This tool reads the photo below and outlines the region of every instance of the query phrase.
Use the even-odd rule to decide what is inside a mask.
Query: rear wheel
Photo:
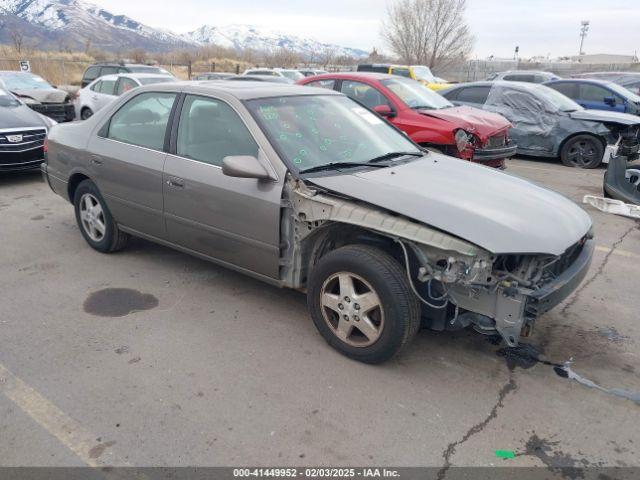
[[[340,248],[322,257],[311,273],[308,288],[308,306],[314,323],[327,342],[345,356],[367,363],[381,363],[391,358],[410,343],[420,327],[420,306],[408,283],[406,272],[396,260],[385,252],[376,248],[360,245],[353,245]]]
[[[89,118],[93,115],[93,113],[91,109],[87,107],[85,107],[81,110],[80,117],[83,120],[85,120]]]
[[[604,146],[602,142],[598,137],[592,135],[582,134],[569,139],[563,146],[560,153],[560,157],[563,164],[567,166],[590,169],[598,167],[602,163],[602,159],[604,154]]]
[[[77,223],[84,238],[91,247],[101,252],[106,253],[114,252],[124,248],[128,240],[129,235],[121,231],[114,220],[96,185],[90,180],[84,180],[78,186],[74,195],[74,205]]]

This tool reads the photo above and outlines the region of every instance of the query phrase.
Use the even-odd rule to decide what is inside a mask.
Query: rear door
[[[158,238],[166,238],[166,232],[163,215],[162,181],[163,169],[169,142],[168,127],[175,101],[178,94],[173,92],[145,92],[132,97],[114,113],[101,128],[97,136],[92,136],[88,147],[91,176],[97,184],[117,222],[138,232]]]
[[[282,181],[263,180],[229,177],[222,173],[222,161],[227,156],[247,155],[256,157],[268,166],[268,161],[246,122],[252,122],[248,113],[238,106],[233,107],[222,99],[196,95],[186,95],[176,115],[177,123],[172,132],[171,154],[167,158],[164,170],[164,211],[169,240],[173,243],[222,262],[272,278],[279,277],[280,219]]]

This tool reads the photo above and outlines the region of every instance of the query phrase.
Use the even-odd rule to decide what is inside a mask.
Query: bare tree
[[[144,64],[147,60],[147,53],[144,49],[140,48],[136,48],[129,51],[128,56],[132,59],[134,63]]]
[[[24,33],[20,31],[16,30],[12,30],[10,33],[10,37],[14,48],[19,55],[22,51],[24,43]]]
[[[337,53],[335,47],[331,46],[332,45],[327,45],[320,53],[320,63],[325,69],[334,62]]]
[[[465,58],[470,53],[473,46],[473,37],[464,18],[467,5],[465,0],[398,0],[387,7],[387,19],[383,22],[382,35],[391,49],[404,63],[426,65],[432,68],[444,68]]]

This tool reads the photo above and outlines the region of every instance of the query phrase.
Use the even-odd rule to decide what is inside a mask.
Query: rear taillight
[[[49,139],[45,138],[43,146],[43,150],[45,154],[48,152],[48,140]]]

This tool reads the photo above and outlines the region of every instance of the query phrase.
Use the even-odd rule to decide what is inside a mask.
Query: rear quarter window
[[[482,105],[486,103],[491,87],[487,86],[477,86],[464,88],[458,90],[455,99],[460,102],[473,103]]]

